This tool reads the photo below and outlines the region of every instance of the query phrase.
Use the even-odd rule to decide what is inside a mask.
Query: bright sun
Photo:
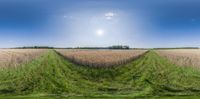
[[[104,33],[105,32],[101,29],[100,29],[96,31],[96,33],[98,36],[102,36]]]

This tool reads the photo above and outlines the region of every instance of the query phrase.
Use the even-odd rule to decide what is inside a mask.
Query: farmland
[[[135,59],[146,52],[146,50],[64,50],[60,49],[62,50],[57,50],[57,52],[58,52],[64,56],[68,59],[75,63],[87,66],[98,67],[102,67],[100,66],[106,67],[120,65],[125,64]]]
[[[190,68],[186,68],[173,63],[165,57],[162,56],[158,51],[132,50],[128,51],[124,50],[121,53],[121,50],[111,51],[100,51],[96,50],[94,51],[88,52],[88,50],[65,50],[46,50],[30,61],[22,64],[16,68],[11,68],[0,71],[0,95],[15,96],[37,96],[35,97],[44,96],[53,96],[72,97],[72,99],[77,99],[83,97],[89,98],[93,97],[98,98],[120,98],[146,97],[181,96],[190,95],[194,96],[200,95],[200,71],[196,69]],[[82,64],[77,64],[70,60],[68,55],[74,55],[74,53],[88,53],[82,55],[85,57],[94,53],[98,55],[102,55],[98,53],[104,53],[103,55],[110,55],[107,53],[112,53],[110,58],[113,54],[120,53],[119,56],[114,56],[114,58],[119,57],[122,53],[128,56],[131,61],[122,64],[118,64],[114,66],[105,66],[101,65],[98,67]],[[103,57],[101,56],[95,56],[96,60]],[[135,54],[129,56],[128,54]],[[141,57],[136,57],[139,55]],[[132,56],[134,58],[132,61]]]
[[[198,49],[176,49],[172,50],[160,50],[156,51],[162,56],[165,57],[172,62],[172,63],[177,64],[181,66],[186,66],[186,67],[190,66],[188,67],[200,68],[200,50]]]
[[[44,49],[39,49],[35,50],[31,49],[0,49],[0,68],[4,68],[15,67],[23,63],[26,63],[42,55],[46,50]]]

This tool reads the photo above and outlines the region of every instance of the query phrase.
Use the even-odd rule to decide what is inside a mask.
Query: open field
[[[200,50],[198,49],[174,49],[172,50],[160,50],[156,51],[162,56],[165,57],[173,63],[177,64],[181,66],[187,66],[191,67],[200,68]]]
[[[69,50],[62,49],[58,50],[55,50],[64,56],[71,61],[75,63],[87,66],[98,67],[106,67],[120,65],[125,64],[131,61],[132,61],[137,58],[141,55],[145,53],[147,51],[145,50]]]
[[[88,66],[78,65],[67,59],[53,50],[50,50],[45,53],[23,65],[23,68],[17,68],[22,66],[15,68],[6,69],[0,72],[0,98],[7,97],[11,99],[22,99],[27,96],[25,99],[33,99],[34,96],[43,98],[48,99],[44,96],[49,96],[53,99],[53,96],[62,96],[73,99],[77,99],[84,98],[88,99],[93,98],[107,98],[120,99],[143,97],[138,99],[148,99],[152,97],[152,99],[170,99],[185,99],[189,98],[193,99],[197,98],[200,93],[200,71],[192,68],[186,68],[172,63],[165,58],[160,56],[154,51],[148,51],[141,56],[134,60],[120,66],[113,66],[109,68],[103,68],[106,66],[102,66],[102,68],[92,68]],[[171,98],[173,97],[168,98],[167,96],[178,96]],[[181,95],[181,98],[177,97]],[[153,98],[158,97],[160,98]]]
[[[46,51],[48,50],[42,49],[0,49],[0,68],[3,69],[1,68],[6,68],[15,67],[21,64],[26,63],[40,56]]]
[[[100,95],[137,95],[185,95],[198,94],[200,89],[200,79],[197,78],[200,73],[197,71],[182,68],[171,64],[164,59],[153,52],[149,52],[142,57],[130,63],[120,67],[108,68],[92,68],[80,66],[71,63],[55,53],[54,51],[51,51],[43,57],[41,57],[29,64],[27,64],[27,68],[22,68],[16,71],[11,69],[10,75],[6,75],[8,71],[1,72],[1,74],[5,74],[0,76],[1,80],[0,88],[2,93],[28,94],[35,93],[63,94],[72,95],[87,95],[91,96]],[[20,78],[18,79],[12,79],[14,78]],[[189,83],[192,81],[193,83]]]

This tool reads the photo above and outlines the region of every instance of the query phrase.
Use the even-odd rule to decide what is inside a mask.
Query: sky
[[[0,48],[6,48],[24,46],[42,46],[65,47],[84,47],[88,46],[95,47],[102,47],[114,45],[129,45],[130,47],[143,48],[166,47],[200,47],[200,0],[0,0]]]

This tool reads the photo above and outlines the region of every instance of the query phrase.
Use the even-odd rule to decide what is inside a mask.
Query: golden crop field
[[[102,66],[105,67],[111,66],[124,64],[131,61],[132,60],[138,57],[146,52],[146,50],[73,50],[57,49],[59,50],[55,50],[64,56],[68,59],[78,64],[89,66],[100,67]]]
[[[46,50],[44,49],[0,49],[0,68],[4,68],[15,67],[19,65],[20,64],[28,62],[31,60],[36,58],[42,55]]]
[[[172,62],[181,66],[190,66],[200,68],[200,50],[198,49],[174,49],[172,50],[159,50],[156,52],[160,55],[165,57]]]

